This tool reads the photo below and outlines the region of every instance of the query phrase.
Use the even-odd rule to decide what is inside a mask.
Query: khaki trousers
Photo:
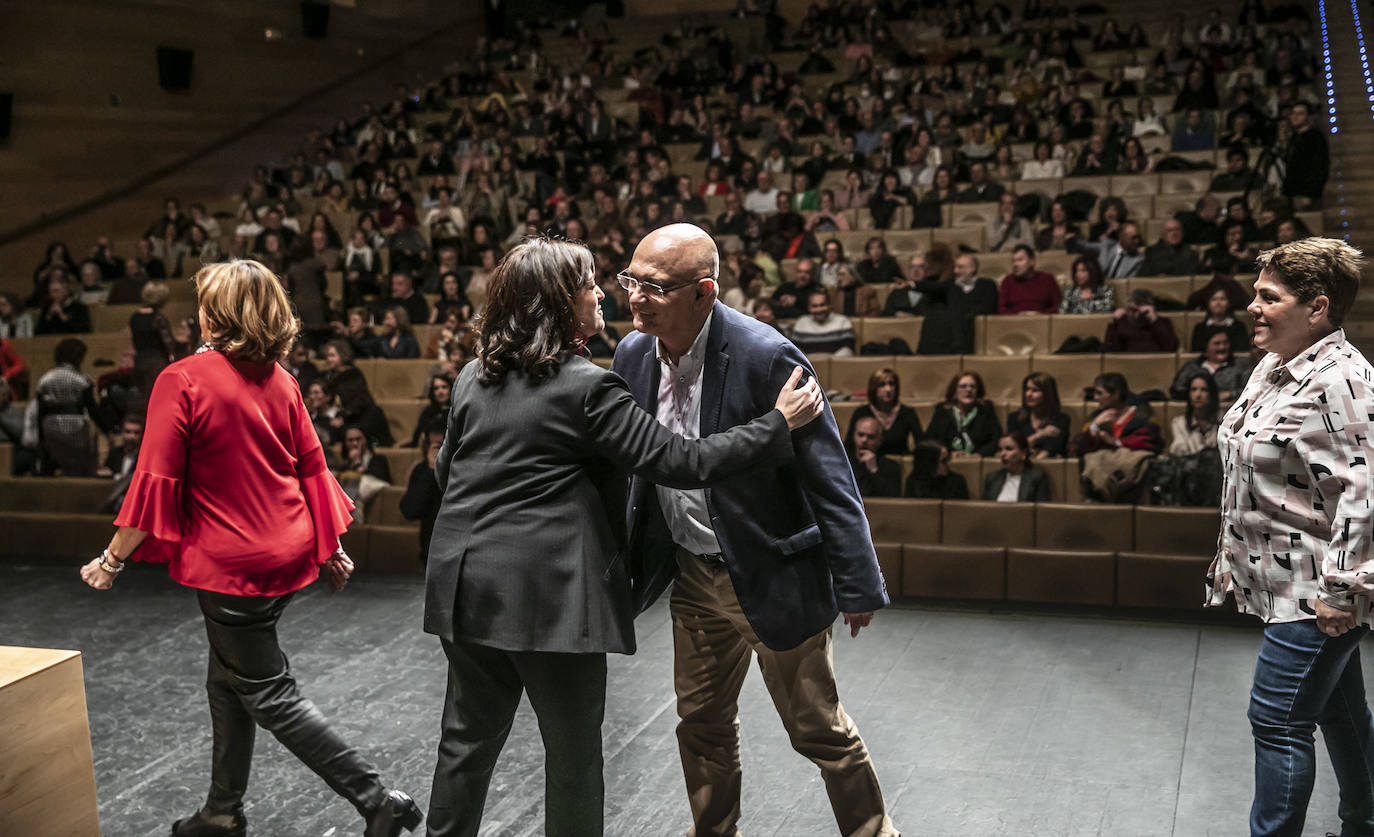
[[[679,572],[670,600],[675,652],[675,685],[680,721],[676,731],[694,825],[687,837],[738,837],[742,773],[739,752],[738,698],[752,655],[757,653],[760,671],[794,749],[819,766],[840,832],[847,837],[896,837],[870,757],[856,727],[839,703],[833,668],[829,627],[788,651],[773,651],[761,643],[743,614],[726,567],[678,549]]]

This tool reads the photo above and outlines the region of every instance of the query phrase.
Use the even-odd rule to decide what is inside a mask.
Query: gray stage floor
[[[895,820],[906,835],[1110,835],[1114,837],[1233,835],[1245,833],[1251,786],[1251,746],[1244,711],[1258,633],[1249,629],[1061,616],[895,607],[884,611],[858,639],[838,638],[835,654],[842,698],[870,746]],[[205,639],[192,594],[168,582],[161,568],[136,567],[107,595],[87,590],[72,569],[0,563],[0,643],[82,650],[104,835],[159,835],[202,800],[208,776],[208,723],[203,694]],[[338,597],[312,587],[288,609],[281,635],[305,691],[380,768],[385,780],[427,802],[443,687],[442,655],[436,641],[420,631],[421,582],[362,576]],[[606,729],[608,835],[681,835],[689,823],[675,747],[667,607],[659,605],[641,618],[639,655],[612,658]],[[756,673],[751,673],[742,700],[745,834],[790,837],[836,833],[817,771],[792,751]],[[247,813],[255,835],[344,835],[360,833],[358,817],[270,738],[261,734]],[[542,834],[542,751],[528,707],[519,718],[496,775],[482,834],[503,837]],[[1324,759],[1305,836],[1338,830],[1334,782]]]

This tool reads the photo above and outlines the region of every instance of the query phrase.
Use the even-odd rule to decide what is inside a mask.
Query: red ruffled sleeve
[[[114,525],[140,529],[148,536],[131,557],[136,560],[157,563],[169,563],[176,557],[184,529],[184,511],[183,481],[187,466],[187,452],[191,394],[189,382],[180,369],[169,368],[157,378],[149,399],[145,431],[134,473]]]
[[[314,557],[316,564],[322,564],[338,549],[340,536],[347,530],[353,519],[351,513],[354,506],[333,475],[327,469],[320,473],[300,479],[301,488],[312,517],[315,535]]]

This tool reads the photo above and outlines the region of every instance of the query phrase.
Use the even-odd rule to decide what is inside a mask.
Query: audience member
[[[1034,246],[1037,251],[1072,251],[1079,244],[1080,228],[1069,220],[1067,208],[1062,200],[1056,200],[1051,203],[1049,211],[1049,225],[1045,227],[1036,235]]]
[[[1189,392],[1189,382],[1194,375],[1204,373],[1211,377],[1217,387],[1220,402],[1227,407],[1247,384],[1254,365],[1248,354],[1237,356],[1233,352],[1227,330],[1220,327],[1212,327],[1202,354],[1186,363],[1180,370],[1170,389],[1170,397],[1175,400],[1187,400]]]
[[[1149,291],[1142,288],[1132,292],[1128,305],[1115,311],[1104,336],[1103,347],[1106,352],[1170,352],[1178,350],[1178,341],[1172,322],[1159,314]]]
[[[994,253],[1009,252],[1019,245],[1031,246],[1034,242],[1034,234],[1029,221],[1018,214],[1017,196],[1005,191],[999,198],[998,211],[997,216],[989,222],[985,239],[987,243],[987,250]]]
[[[1248,353],[1251,342],[1250,330],[1234,315],[1235,301],[1225,287],[1217,287],[1206,300],[1207,316],[1195,326],[1190,337],[1189,350],[1196,353],[1205,352],[1209,338],[1214,330],[1221,329],[1227,333],[1232,351],[1240,350]]]
[[[829,295],[826,291],[818,289],[811,291],[807,297],[807,314],[797,319],[792,328],[790,338],[805,354],[832,353],[838,356],[854,355],[855,347],[855,332],[850,318],[832,312]]]
[[[5,293],[0,293],[0,338],[10,339],[34,337],[34,325],[31,315],[23,309],[18,300],[13,294]]]
[[[772,302],[776,316],[783,319],[793,319],[803,315],[808,308],[809,298],[813,293],[825,291],[817,280],[815,264],[810,258],[797,260],[795,277],[777,286],[772,295]]]
[[[878,422],[882,436],[877,452],[889,456],[901,456],[909,453],[913,445],[923,437],[920,419],[913,408],[900,402],[901,387],[899,375],[891,368],[882,368],[874,371],[869,377],[866,395],[866,403],[855,410],[846,433],[846,445],[852,449],[856,422],[861,418],[873,418]]]
[[[116,513],[122,505],[124,497],[131,482],[134,468],[137,462],[145,425],[144,414],[131,412],[125,415],[120,425],[118,444],[111,444],[103,464],[96,472],[96,476],[113,478],[113,487],[98,510],[103,513]]]
[[[144,285],[142,292],[142,304],[129,318],[129,327],[135,354],[133,384],[145,401],[151,393],[152,386],[159,373],[174,359],[174,347],[170,324],[160,311],[170,296],[169,287],[162,281],[150,281]]]
[[[47,282],[47,295],[34,330],[36,335],[60,334],[88,334],[92,328],[89,310],[74,294],[71,284],[65,279],[54,277]]]
[[[1139,276],[1188,276],[1200,271],[1201,265],[1197,253],[1188,245],[1183,242],[1183,233],[1182,224],[1176,219],[1171,218],[1164,222],[1162,234],[1160,240],[1146,249],[1144,260],[1139,269]]]
[[[906,482],[904,493],[906,497],[915,498],[953,500],[966,500],[970,498],[967,482],[962,475],[950,469],[951,452],[936,441],[924,441],[916,445],[913,454],[913,469]]]
[[[1072,285],[1061,301],[1058,312],[1062,314],[1095,314],[1112,312],[1116,308],[1113,288],[1104,279],[1102,269],[1095,257],[1078,257],[1073,263],[1070,272]]]
[[[1002,467],[985,476],[981,499],[986,501],[1007,502],[1047,502],[1052,500],[1048,473],[1042,468],[1030,463],[1031,454],[1027,438],[1019,432],[1013,431],[999,437],[996,452]]]
[[[373,340],[371,354],[375,357],[385,359],[418,359],[420,355],[420,348],[405,307],[398,305],[386,310],[382,320],[382,333]]]
[[[856,317],[870,317],[880,315],[883,311],[877,300],[877,293],[875,289],[863,283],[852,267],[846,263],[840,265],[837,272],[838,282],[830,291],[832,308],[845,316]]]
[[[54,352],[55,367],[39,377],[34,389],[38,419],[38,443],[41,473],[75,477],[89,476],[94,466],[95,451],[92,439],[92,423],[106,430],[95,396],[95,384],[79,370],[87,352],[86,344],[77,338],[66,338],[57,345]]]
[[[411,438],[403,447],[415,447],[420,446],[422,434],[437,420],[442,421],[447,419],[451,403],[451,393],[453,382],[446,373],[431,376],[426,395],[428,401],[418,417]]]
[[[1057,458],[1065,455],[1069,439],[1069,417],[1062,411],[1056,378],[1046,373],[1033,371],[1023,379],[1021,390],[1021,407],[1008,415],[1006,429],[1024,436],[1030,446],[1032,459]]]
[[[896,281],[901,278],[902,272],[893,256],[888,253],[885,241],[880,237],[875,236],[868,239],[865,245],[865,258],[855,265],[862,280],[869,285]]]
[[[15,399],[27,399],[30,379],[30,372],[26,362],[9,339],[4,337],[0,337],[0,378],[6,382],[8,391]]]
[[[30,432],[25,409],[16,403],[7,381],[0,376],[0,444],[8,444],[12,446],[13,459],[10,476],[20,476],[33,473],[35,463],[37,459],[36,442],[36,429]],[[0,345],[5,341],[0,337]]]
[[[1071,442],[1071,454],[1079,456],[1099,450],[1119,448],[1141,451],[1158,452],[1164,446],[1148,403],[1131,392],[1126,378],[1118,373],[1105,373],[1094,378],[1093,397],[1099,406],[1089,417],[1082,430]]]
[[[986,390],[980,374],[970,371],[964,371],[954,376],[947,387],[943,401],[937,405],[926,434],[927,439],[940,443],[958,457],[990,456],[996,448],[998,439],[1003,432],[992,403],[986,399]]]
[[[1221,411],[1219,395],[1216,382],[1204,372],[1193,372],[1186,381],[1186,394],[1187,406],[1183,414],[1173,416],[1170,423],[1170,442],[1167,453],[1174,456],[1193,456],[1207,449],[1216,449],[1218,445],[1217,436]]]
[[[400,500],[400,512],[405,519],[419,522],[419,557],[422,565],[427,563],[430,542],[442,499],[442,492],[439,488],[435,473],[436,460],[446,432],[445,417],[436,417],[424,426],[418,441],[424,453],[423,459],[415,463],[407,476],[406,490]]]
[[[1328,144],[1324,132],[1312,124],[1309,105],[1304,102],[1297,102],[1291,108],[1288,121],[1292,129],[1292,137],[1287,149],[1282,193],[1292,200],[1295,208],[1301,211],[1319,206],[1330,168]]]
[[[883,430],[877,419],[871,416],[859,417],[852,423],[853,439],[851,450],[851,464],[861,497],[901,497],[901,466],[880,452],[883,436]]]
[[[1027,245],[1017,245],[1012,252],[1011,270],[1000,283],[998,314],[1023,314],[1056,313],[1060,306],[1062,295],[1058,284],[1052,275],[1035,269],[1035,251]]]
[[[922,354],[950,354],[973,353],[975,335],[974,321],[977,316],[997,313],[998,291],[996,283],[990,279],[977,277],[979,265],[977,258],[970,254],[961,254],[954,261],[953,275],[950,279],[926,278],[916,283],[915,288],[926,297],[925,321],[922,327],[917,353]],[[932,256],[937,249],[932,247]]]
[[[392,272],[390,283],[390,296],[380,307],[379,314],[384,315],[386,310],[398,306],[404,309],[411,323],[427,323],[429,319],[429,306],[425,298],[414,290],[412,277],[404,271],[397,270]]]

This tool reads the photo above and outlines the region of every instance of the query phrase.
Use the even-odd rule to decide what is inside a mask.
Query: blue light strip
[[[1319,0],[1319,12],[1321,27],[1323,62],[1323,70],[1325,78],[1327,103],[1331,134],[1338,134],[1337,113],[1334,82],[1328,24],[1325,4],[1325,0]],[[1353,10],[1356,0],[1351,0]],[[1371,97],[1371,104],[1374,105],[1374,97]]]
[[[1374,78],[1371,73],[1367,51],[1357,4],[1356,0],[1351,0],[1351,11],[1354,22],[1361,65],[1367,99],[1370,105],[1371,117],[1374,118]]]

